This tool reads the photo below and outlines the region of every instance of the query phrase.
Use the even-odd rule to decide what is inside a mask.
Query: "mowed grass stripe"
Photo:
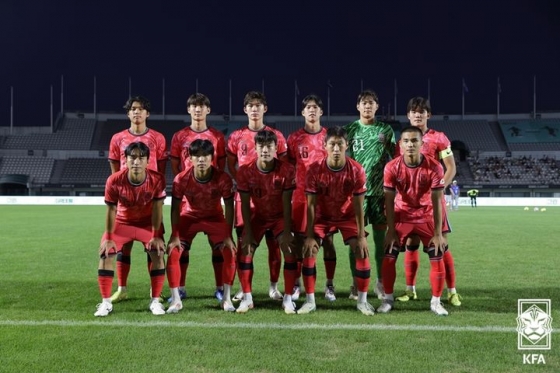
[[[71,327],[101,326],[149,328],[154,327],[193,328],[208,328],[216,329],[220,328],[229,329],[262,329],[317,330],[378,330],[385,331],[389,330],[400,331],[409,331],[480,332],[503,333],[513,333],[518,331],[513,327],[485,326],[452,326],[430,325],[394,325],[362,324],[319,324],[313,323],[299,324],[259,323],[212,323],[159,321],[141,322],[119,321],[121,320],[109,321],[102,320],[96,321],[48,320],[41,321],[31,320],[0,320],[0,326],[48,326]]]

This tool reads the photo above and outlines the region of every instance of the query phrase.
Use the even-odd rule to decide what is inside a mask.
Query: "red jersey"
[[[284,192],[295,188],[295,167],[287,162],[276,159],[274,167],[271,171],[266,172],[259,170],[255,160],[240,167],[237,174],[237,190],[241,193],[249,193],[251,201],[254,205],[254,215],[267,221],[283,219],[283,201],[282,196]]]
[[[296,164],[296,190],[294,193],[293,200],[301,201],[305,201],[305,178],[309,165],[315,161],[327,158],[326,150],[324,148],[324,142],[327,130],[323,126],[320,131],[316,133],[311,133],[302,128],[289,135],[287,142],[288,159]]]
[[[352,202],[353,197],[366,193],[366,177],[364,169],[359,163],[346,156],[346,163],[342,169],[334,171],[327,164],[327,158],[314,163],[309,166],[305,182],[305,193],[316,195],[316,217],[324,220],[333,221],[355,220],[355,213]]]
[[[203,131],[199,132],[195,131],[190,126],[182,129],[174,134],[172,139],[170,156],[174,158],[180,159],[182,167],[181,170],[186,170],[193,166],[190,157],[188,148],[192,142],[197,139],[208,140],[214,145],[214,153],[212,161],[212,165],[218,168],[218,160],[226,157],[225,148],[225,138],[222,132],[214,128],[210,127]]]
[[[453,155],[451,148],[451,144],[449,140],[446,135],[442,132],[436,131],[432,129],[428,129],[423,135],[422,139],[423,143],[421,151],[422,151],[422,154],[432,157],[438,160],[442,160],[445,158]],[[395,158],[402,154],[398,145],[395,152]]]
[[[405,164],[403,155],[391,160],[385,167],[384,172],[384,188],[398,192],[395,201],[395,222],[408,223],[424,223],[433,221],[433,209],[431,195],[433,190],[443,190],[444,186],[444,173],[443,168],[439,161],[432,157],[424,156],[422,161],[417,167],[410,167]]]
[[[120,169],[127,169],[126,161],[125,150],[129,144],[140,141],[147,145],[150,150],[150,155],[148,163],[148,168],[155,171],[159,171],[157,165],[158,161],[166,160],[167,156],[166,141],[164,136],[160,133],[152,129],[148,129],[145,133],[138,135],[132,134],[129,129],[127,129],[113,135],[110,143],[108,160],[120,162]]]
[[[172,197],[181,200],[185,197],[186,203],[182,204],[182,208],[181,215],[193,215],[200,219],[206,219],[214,217],[223,217],[222,198],[225,199],[233,198],[233,183],[231,177],[225,172],[214,167],[212,169],[212,175],[209,180],[202,182],[196,179],[195,174],[195,169],[192,167],[181,172],[174,178],[172,190]]]
[[[146,179],[139,185],[135,185],[130,182],[128,178],[128,170],[125,168],[109,176],[106,183],[105,190],[105,204],[117,205],[117,213],[116,220],[121,223],[132,225],[150,225],[152,217],[152,201],[165,199],[166,195],[165,190],[166,186],[164,174],[148,169],[146,171]]]
[[[230,134],[227,145],[227,152],[237,157],[237,161],[238,167],[248,164],[257,159],[256,146],[254,139],[255,135],[260,131],[253,130],[246,126],[235,131]],[[286,153],[287,149],[286,140],[281,132],[265,125],[263,129],[274,132],[277,137],[277,154],[274,156],[278,157]]]

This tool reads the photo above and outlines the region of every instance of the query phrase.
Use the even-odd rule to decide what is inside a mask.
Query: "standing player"
[[[379,107],[379,100],[377,94],[370,90],[365,90],[359,94],[357,101],[357,109],[360,114],[360,118],[346,126],[350,145],[348,151],[350,156],[357,161],[364,167],[367,178],[367,190],[364,201],[364,208],[366,223],[371,223],[373,230],[373,239],[375,247],[375,257],[377,276],[377,280],[374,291],[380,299],[383,294],[383,287],[381,281],[381,266],[384,254],[384,240],[387,226],[384,210],[383,177],[383,167],[393,157],[395,149],[395,137],[391,126],[376,119],[375,114]],[[355,279],[355,258],[350,250],[350,264]],[[350,297],[355,299],[357,295],[355,282],[351,289]]]
[[[112,136],[109,148],[109,160],[112,173],[115,173],[127,166],[125,151],[128,145],[134,142],[142,141],[150,149],[151,157],[149,161],[148,168],[152,170],[157,171],[165,175],[165,171],[167,159],[166,139],[161,133],[147,127],[147,119],[150,114],[150,101],[141,96],[135,96],[128,99],[124,107],[130,122],[130,128],[117,133]],[[114,303],[118,302],[127,298],[127,281],[130,269],[131,259],[132,241],[129,244],[125,245],[117,255],[117,267],[118,289],[111,298]],[[148,272],[151,268],[150,257],[148,254]]]
[[[385,295],[381,306],[376,310],[380,313],[387,313],[393,308],[394,300],[393,292],[396,275],[396,262],[401,246],[405,244],[406,239],[412,235],[419,236],[424,245],[424,251],[429,255],[431,267],[430,274],[430,280],[432,289],[431,310],[438,315],[444,316],[448,313],[439,301],[443,291],[445,276],[445,269],[441,259],[445,249],[445,239],[442,233],[442,207],[444,184],[443,169],[439,161],[432,157],[425,156],[421,153],[422,141],[422,132],[418,127],[410,126],[402,130],[400,144],[402,148],[403,155],[395,158],[386,165],[384,173],[384,183],[388,229],[385,241],[385,256],[383,262],[383,282]]]
[[[193,166],[189,152],[190,143],[198,139],[204,139],[208,140],[213,144],[214,152],[212,159],[212,165],[219,170],[224,170],[226,161],[225,146],[225,138],[222,132],[207,125],[207,116],[211,110],[210,100],[204,94],[196,93],[190,96],[187,101],[187,110],[191,117],[191,124],[175,133],[172,138],[170,155],[171,165],[174,176],[185,170],[189,169]],[[222,301],[223,291],[223,284],[222,273],[223,259],[221,250],[212,250],[212,261],[214,272],[216,289],[215,296],[219,301]],[[181,275],[179,283],[179,293],[182,300],[186,298],[185,282],[187,269],[189,265],[189,250],[183,250],[180,260],[180,269]],[[183,210],[186,212],[189,208],[183,204]]]
[[[297,251],[296,255],[301,256],[301,251],[306,230],[307,218],[307,198],[305,194],[305,178],[309,165],[318,158],[326,157],[324,146],[327,129],[321,126],[320,119],[323,113],[323,104],[321,98],[313,94],[305,97],[302,102],[302,114],[305,119],[304,127],[290,134],[287,140],[289,161],[296,166],[296,188],[292,197],[292,229],[295,234],[294,246]],[[336,254],[331,235],[328,235],[323,242],[323,255],[326,273],[325,298],[330,301],[336,301],[334,285],[333,281],[336,267]],[[291,295],[294,301],[299,298],[299,278]],[[298,278],[301,273],[301,260],[298,260]]]
[[[277,137],[273,131],[261,130],[255,135],[255,140],[257,159],[239,168],[237,174],[238,191],[241,196],[241,205],[244,225],[241,250],[238,256],[238,271],[243,293],[243,298],[236,312],[244,313],[253,308],[252,288],[253,266],[253,257],[255,251],[267,230],[272,232],[284,254],[285,262],[284,278],[285,282],[285,291],[291,293],[294,286],[296,275],[296,257],[289,246],[293,238],[291,231],[291,205],[292,193],[295,186],[295,167],[287,162],[281,161],[274,157],[277,152]],[[295,313],[295,307],[290,298],[282,303],[286,313],[291,314]],[[250,208],[253,201],[254,208]]]
[[[431,107],[429,101],[422,97],[416,97],[409,100],[407,107],[407,115],[411,125],[419,128],[423,134],[422,138],[423,144],[421,150],[422,154],[435,159],[439,162],[443,162],[445,168],[444,181],[444,187],[448,187],[451,184],[456,172],[456,166],[451,147],[451,143],[444,133],[436,131],[427,127],[427,122],[431,115]],[[418,252],[420,241],[419,237],[411,237],[406,241],[404,265],[407,288],[404,294],[396,299],[399,301],[407,301],[411,299],[417,299],[415,286],[416,280],[416,276],[419,264],[419,257]],[[455,286],[456,277],[453,257],[447,245],[443,256],[443,260],[445,267],[445,274],[448,291],[448,302],[454,306],[461,306],[461,298],[457,292]],[[451,232],[451,227],[447,218],[447,211],[445,207],[445,200],[442,200],[442,231],[447,243],[447,233]],[[397,194],[397,199],[401,197]]]
[[[231,287],[235,274],[235,247],[231,238],[233,223],[233,183],[231,178],[228,174],[212,165],[215,152],[214,146],[210,140],[202,139],[196,139],[189,145],[188,152],[192,166],[179,173],[175,178],[173,184],[171,214],[172,232],[168,247],[168,261],[167,266],[168,280],[172,295],[170,305],[166,313],[177,313],[182,307],[180,288],[180,282],[182,275],[180,265],[181,252],[190,250],[192,242],[198,232],[202,232],[207,235],[213,251],[223,250],[223,256],[226,260],[223,267],[223,272],[226,278],[224,288],[222,306],[225,311],[235,311],[231,302]],[[225,219],[222,207],[222,198],[225,204]]]
[[[264,124],[264,115],[267,110],[267,103],[265,95],[261,92],[251,91],[246,94],[244,100],[244,111],[248,117],[248,125],[233,132],[229,136],[226,150],[227,158],[228,170],[236,182],[237,178],[237,169],[242,166],[250,163],[256,159],[257,155],[255,149],[255,136],[259,131],[264,130],[271,131],[275,133],[277,137],[277,152],[276,157],[281,160],[286,156],[287,148],[285,139],[281,132],[269,127]],[[270,298],[281,301],[283,297],[277,287],[281,265],[281,253],[277,241],[267,233],[266,238],[268,249],[268,259],[270,275],[270,279],[269,294]],[[240,247],[240,240],[242,236],[243,224],[243,219],[241,209],[241,200],[239,194],[236,192],[235,201],[235,227],[238,239],[238,247]],[[239,291],[232,300],[236,301],[240,301],[243,295],[243,291]]]
[[[100,317],[107,316],[112,310],[111,289],[114,276],[114,256],[122,251],[123,247],[136,241],[141,242],[151,259],[152,264],[150,272],[151,284],[151,300],[149,308],[154,315],[164,315],[165,311],[159,299],[165,279],[164,256],[164,246],[161,229],[163,202],[166,196],[165,190],[166,186],[164,175],[148,168],[150,153],[148,146],[141,142],[135,142],[128,145],[124,152],[126,159],[126,167],[110,176],[106,182],[105,193],[105,203],[107,204],[106,227],[99,250],[100,258],[98,270],[98,281],[102,299],[94,315]]]
[[[451,200],[451,209],[454,210],[458,210],[459,206],[459,203],[460,189],[458,185],[456,180],[454,180],[450,186]]]
[[[356,269],[354,273],[358,294],[357,309],[365,315],[374,315],[374,309],[367,301],[367,294],[370,278],[370,267],[363,208],[364,195],[366,191],[366,176],[363,167],[357,162],[345,155],[348,145],[347,134],[343,127],[328,128],[325,140],[325,148],[327,152],[327,158],[314,163],[309,166],[306,177],[305,188],[307,195],[307,236],[304,243],[303,252],[303,280],[306,292],[306,301],[297,312],[302,315],[315,311],[316,256],[322,239],[329,234],[339,230],[345,243],[349,245],[356,259]]]

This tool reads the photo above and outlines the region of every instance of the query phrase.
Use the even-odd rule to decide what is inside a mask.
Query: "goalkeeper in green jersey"
[[[383,287],[381,281],[381,266],[384,255],[384,240],[387,226],[384,208],[383,174],[385,165],[394,155],[396,142],[394,133],[390,125],[376,119],[375,114],[379,107],[379,100],[377,94],[370,90],[365,90],[358,95],[357,108],[360,114],[360,118],[346,126],[349,142],[348,155],[360,163],[365,169],[367,181],[367,190],[364,202],[364,210],[366,222],[372,225],[376,268],[377,274],[377,280],[374,291],[380,300],[383,296]],[[355,271],[355,259],[351,250],[350,252],[350,263],[353,276]],[[355,299],[357,295],[356,284],[353,284],[350,291],[350,298]]]

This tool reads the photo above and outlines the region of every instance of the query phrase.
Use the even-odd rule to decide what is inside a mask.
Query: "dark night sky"
[[[208,1],[74,1],[4,0],[0,6],[0,125],[9,126],[10,86],[14,86],[14,125],[49,125],[50,85],[54,87],[54,111],[60,109],[60,76],[64,75],[64,106],[66,110],[93,111],[93,76],[97,77],[97,110],[119,112],[128,95],[128,78],[132,79],[132,93],[144,95],[151,99],[154,113],[162,111],[162,77],[166,85],[165,104],[167,113],[185,113],[185,99],[194,91],[197,78],[200,90],[211,98],[214,113],[228,113],[228,78],[233,80],[233,114],[242,114],[242,97],[247,90],[261,89],[263,79],[271,113],[293,114],[294,109],[294,82],[296,78],[302,96],[314,91],[327,101],[327,80],[331,80],[331,113],[356,114],[355,103],[362,79],[365,87],[378,92],[383,110],[393,103],[393,81],[397,78],[399,114],[403,114],[408,98],[418,95],[427,95],[428,77],[431,82],[431,96],[434,113],[460,114],[463,76],[469,91],[466,95],[466,112],[496,113],[497,78],[501,76],[501,113],[528,112],[533,109],[533,75],[537,76],[537,111],[560,110],[558,87],[560,83],[560,2],[554,0],[480,1],[337,1],[330,5],[310,0],[270,2]]]

